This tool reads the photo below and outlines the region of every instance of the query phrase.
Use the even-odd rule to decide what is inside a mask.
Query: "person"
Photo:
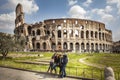
[[[56,54],[54,57],[54,63],[52,69],[53,70],[54,70],[57,75],[56,67],[58,66],[59,62],[59,54]]]
[[[51,71],[49,72],[52,73],[52,69],[54,64],[54,59],[52,59],[51,58],[49,67],[47,71],[47,72]]]
[[[60,78],[66,77],[66,66],[68,62],[68,58],[66,54],[64,54],[61,60],[61,71],[59,77],[60,75]]]
[[[52,73],[54,64],[54,59],[56,55],[56,53],[54,53],[51,58],[49,66],[47,72],[51,71],[49,72]],[[56,73],[56,70],[55,71]]]

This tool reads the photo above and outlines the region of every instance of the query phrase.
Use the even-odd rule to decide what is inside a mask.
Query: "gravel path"
[[[56,76],[51,75],[49,74],[45,74],[32,72],[19,70],[7,68],[0,67],[0,80],[79,80],[81,79],[67,78],[69,77],[63,78],[59,78]]]

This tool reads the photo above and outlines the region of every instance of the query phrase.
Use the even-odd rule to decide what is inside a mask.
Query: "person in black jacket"
[[[68,58],[66,54],[64,54],[61,60],[61,71],[60,76],[61,78],[66,77],[66,70],[65,69],[68,62]]]

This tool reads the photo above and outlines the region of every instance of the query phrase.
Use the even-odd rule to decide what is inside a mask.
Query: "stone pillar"
[[[73,50],[75,53],[76,48],[75,50],[75,41],[73,44]]]
[[[79,43],[79,51],[81,54],[81,43]]]
[[[106,67],[104,70],[104,77],[105,79],[103,80],[115,80],[114,73],[113,69],[110,67]]]

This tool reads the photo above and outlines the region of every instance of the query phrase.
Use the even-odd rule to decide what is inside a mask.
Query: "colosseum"
[[[18,4],[16,8],[16,12],[15,27],[14,32],[16,36],[24,36],[26,39],[26,50],[28,51],[32,50],[37,51],[50,51],[54,50],[63,51],[70,51],[82,53],[83,52],[110,52],[112,49],[112,31],[105,28],[105,24],[97,21],[94,21],[85,19],[69,18],[51,19],[44,20],[43,22],[39,22],[34,24],[28,24],[24,22],[24,15],[23,8],[21,4]]]

